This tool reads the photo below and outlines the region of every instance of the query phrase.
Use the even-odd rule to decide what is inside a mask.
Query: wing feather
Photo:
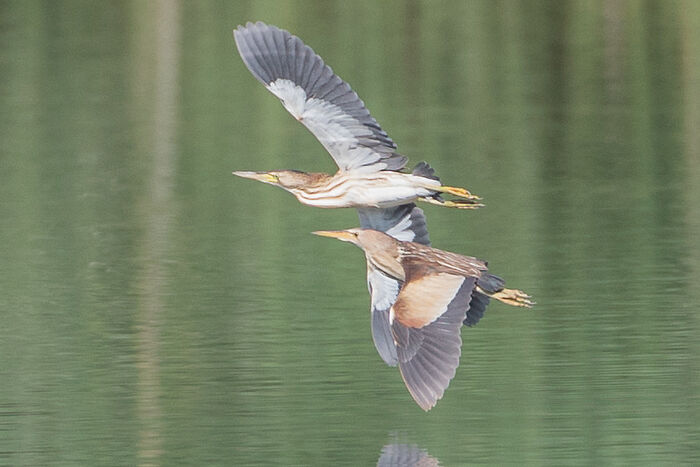
[[[373,341],[380,356],[389,366],[395,366],[399,363],[389,320],[390,316],[389,310],[394,305],[402,283],[373,268],[368,268],[367,275],[368,287],[371,298],[371,311],[372,317],[371,324]],[[411,203],[395,207],[382,209],[376,208],[362,208],[358,209],[361,227],[376,230],[388,233],[398,239],[405,241],[414,241],[429,245],[429,238],[424,214],[422,210]]]
[[[267,81],[271,81],[275,74],[272,68],[270,60],[263,60],[263,52],[261,51],[259,42],[255,38],[256,33],[252,31],[250,37],[245,41],[248,45],[249,49],[252,54],[250,65],[255,69],[254,74],[260,74],[259,79]]]
[[[279,56],[275,53],[276,49],[272,36],[272,34],[262,34],[259,29],[254,32],[254,36],[260,45],[260,49],[265,51],[272,52],[267,55],[270,71],[274,76],[278,76],[282,74],[281,73],[279,62]]]
[[[438,273],[418,277],[408,278],[397,300],[393,305],[392,310],[396,319],[406,326],[413,328],[421,328],[432,323],[445,313],[448,306],[460,291],[466,277],[444,273]]]
[[[483,317],[490,301],[489,296],[478,291],[480,289],[493,293],[502,290],[505,285],[504,279],[484,271],[477,281],[478,288],[474,290],[467,315],[464,324],[471,327],[477,324]]]
[[[395,342],[401,375],[411,395],[421,408],[428,411],[442,397],[456,371],[461,353],[461,342],[460,330],[467,313],[476,281],[476,277],[460,277],[461,281],[458,285],[456,280],[443,278],[452,288],[457,287],[457,290],[442,311],[433,321],[418,328],[405,324],[394,310],[404,296],[404,292],[410,284],[404,286],[392,310],[395,317],[392,323],[392,332]],[[414,283],[414,287],[422,287],[427,291],[435,286],[436,282],[431,280]],[[411,298],[406,302],[414,306],[425,306]],[[420,293],[416,288],[410,293]]]
[[[287,41],[284,35],[281,31],[276,31],[274,35],[275,45],[278,50],[282,51],[283,56],[287,56],[290,51],[288,46]],[[291,69],[289,61],[285,60],[280,61],[282,67],[281,71],[282,75],[291,76]]]
[[[391,331],[389,311],[399,293],[401,285],[399,281],[388,276],[377,269],[368,267],[367,275],[368,287],[371,299],[371,313],[372,317],[371,322],[372,335],[375,346],[381,358],[390,366],[396,366],[398,362],[395,346]]]
[[[282,101],[285,108],[311,131],[331,155],[341,170],[349,170],[364,167],[374,171],[385,170],[399,170],[405,166],[406,158],[395,152],[396,145],[370,114],[362,101],[346,82],[336,75],[315,52],[297,37],[284,30],[259,22],[239,26],[233,33],[240,55],[251,73]]]
[[[360,220],[360,224],[362,228],[377,230],[388,234],[402,241],[409,241],[423,244],[429,246],[430,242],[425,216],[422,210],[412,203],[389,208],[359,208],[358,213]]]
[[[465,325],[470,327],[476,325],[483,317],[490,300],[488,296],[475,290],[473,291],[468,311],[464,323]]]

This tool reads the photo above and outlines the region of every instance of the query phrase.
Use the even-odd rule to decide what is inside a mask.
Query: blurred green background
[[[373,465],[400,446],[415,445],[442,465],[491,464],[570,465],[692,465],[700,459],[700,1],[681,1],[151,1],[0,1],[0,465]],[[351,84],[412,164],[427,159],[448,184],[463,186],[484,197],[487,206],[476,213],[425,207],[435,247],[488,259],[492,271],[534,296],[539,305],[528,312],[493,303],[477,327],[463,330],[462,363],[443,400],[427,415],[413,403],[396,370],[383,365],[371,341],[363,254],[353,247],[308,235],[311,230],[357,226],[355,211],[306,208],[281,190],[231,176],[231,170],[297,169],[333,172],[333,162],[311,135],[250,75],[237,54],[230,30],[249,20],[263,20],[296,33]]]

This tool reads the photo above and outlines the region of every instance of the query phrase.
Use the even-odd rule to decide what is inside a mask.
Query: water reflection
[[[415,445],[394,443],[386,445],[382,448],[381,456],[377,462],[377,467],[437,467],[440,465],[438,460],[430,455],[424,450]]]

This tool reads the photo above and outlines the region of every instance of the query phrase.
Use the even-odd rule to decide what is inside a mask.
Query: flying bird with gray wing
[[[396,152],[396,145],[370,114],[357,94],[309,47],[297,37],[284,30],[261,22],[249,23],[234,30],[234,39],[244,63],[254,76],[273,94],[279,98],[285,109],[317,138],[338,165],[338,171],[333,175],[322,173],[309,173],[293,170],[279,170],[263,172],[235,171],[235,175],[278,186],[290,192],[303,204],[325,208],[355,207],[360,208],[389,208],[413,202],[417,200],[448,207],[471,209],[480,207],[479,197],[462,188],[443,186],[431,167],[424,163],[418,164],[411,173],[402,172],[408,159]],[[453,200],[442,199],[445,193],[455,196]]]

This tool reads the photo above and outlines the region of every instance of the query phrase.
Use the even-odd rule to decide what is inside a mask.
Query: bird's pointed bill
[[[316,231],[312,232],[313,234],[326,237],[335,238],[344,241],[354,241],[356,237],[353,233],[345,230],[338,230],[336,231]]]
[[[233,171],[232,174],[240,177],[252,179],[260,181],[266,183],[270,183],[275,184],[279,182],[278,177],[274,175],[267,172],[241,171]]]

